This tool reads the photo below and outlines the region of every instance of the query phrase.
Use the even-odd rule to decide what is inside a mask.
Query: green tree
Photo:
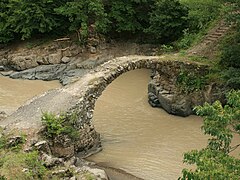
[[[108,13],[108,17],[111,23],[111,30],[118,32],[129,32],[133,33],[141,31],[142,32],[144,28],[146,28],[149,24],[148,19],[149,21],[149,12],[151,12],[153,4],[154,5],[155,0],[109,0],[105,3],[105,7]]]
[[[10,11],[9,10],[7,21],[7,26],[11,28],[13,31],[21,36],[21,39],[25,39],[31,37],[33,34],[38,33],[44,33],[52,31],[54,29],[60,25],[58,21],[60,19],[54,12],[54,8],[58,6],[65,1],[42,0],[38,1],[32,0],[9,0],[9,2],[8,7]]]
[[[8,17],[9,11],[10,11],[8,6],[9,2],[9,0],[4,0],[0,1],[0,43],[4,43],[8,42],[14,38],[14,35],[12,30],[9,26],[8,21]]]
[[[54,9],[66,1],[54,0],[56,1],[50,0],[42,0],[38,1],[30,0],[2,0],[0,3],[0,42],[5,43],[10,41],[16,38],[26,39],[36,34],[41,33],[47,33],[53,30],[57,30],[60,31],[60,27],[64,26],[67,23],[63,23],[64,18],[57,15],[54,11]]]
[[[94,25],[97,32],[106,32],[107,28],[108,21],[106,17],[107,16],[104,9],[103,1],[99,0],[84,0],[86,1],[80,0],[73,0],[67,2],[58,8],[55,9],[56,12],[67,17],[70,23],[69,30],[72,31],[78,31],[81,35],[82,38],[86,38],[88,36],[89,30],[90,25]]]
[[[207,147],[199,151],[198,150],[194,150],[184,155],[184,162],[190,164],[194,164],[198,167],[194,170],[183,169],[183,175],[180,179],[216,179],[220,180],[231,179],[240,179],[240,159],[230,156],[229,153],[237,149],[240,145],[240,144],[235,145],[231,146],[231,142],[234,134],[238,136],[240,135],[240,90],[237,91],[231,91],[227,96],[227,104],[223,107],[219,101],[217,101],[211,105],[206,103],[202,107],[200,106],[196,107],[197,114],[204,118],[204,123],[202,127],[204,134],[210,135],[211,137],[208,141]]]
[[[180,37],[183,33],[183,30],[187,27],[188,13],[188,8],[179,2],[179,0],[157,0],[154,5],[152,12],[150,12],[150,16],[149,21],[150,25],[145,31],[155,38],[160,39],[165,41],[171,41],[175,40]]]

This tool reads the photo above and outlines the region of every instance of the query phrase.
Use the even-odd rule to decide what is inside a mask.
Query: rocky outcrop
[[[8,48],[0,50],[0,74],[14,78],[28,79],[33,80],[37,79],[42,80],[58,80],[64,85],[66,85],[77,80],[92,69],[115,57],[130,54],[153,54],[154,50],[153,46],[149,45],[138,45],[134,43],[114,43],[102,44],[96,47],[83,48],[69,41],[66,42],[53,42],[48,45],[34,47],[30,49],[28,48]]]
[[[84,60],[80,58],[76,59],[74,58],[70,59],[66,59],[65,64],[40,65],[34,68],[28,69],[21,71],[14,72],[12,71],[9,73],[5,74],[9,76],[14,79],[19,79],[40,80],[44,80],[49,81],[54,80],[58,80],[64,85],[66,85],[76,80],[76,79],[81,77],[94,68],[105,62],[109,58],[113,56],[108,57],[102,56],[95,56],[94,58],[92,57],[88,59]],[[1,72],[4,76],[4,73],[5,72]]]
[[[206,102],[211,103],[219,99],[224,105],[224,98],[223,87],[220,87],[215,84],[206,85],[203,89],[199,90],[195,90],[190,92],[185,92],[177,85],[176,78],[180,72],[178,71],[169,71],[169,73],[165,72],[162,72],[162,70],[157,70],[159,71],[155,71],[155,74],[151,80],[148,85],[148,90],[149,104],[153,107],[158,107],[162,108],[171,114],[185,117],[195,113],[193,109],[195,106],[202,105]],[[198,69],[194,69],[190,66],[188,67],[183,67],[190,72],[194,71],[199,74],[203,76],[208,71],[204,65]]]
[[[56,42],[48,43],[48,45],[39,45],[41,46],[36,45],[35,47],[30,47],[28,43],[24,44],[20,44],[19,47],[7,47],[1,50],[0,51],[0,65],[13,70],[20,71],[36,67],[40,65],[45,65],[58,64],[65,63],[69,62],[68,58],[74,57],[79,54],[82,50],[82,49],[71,41],[64,41],[62,42]]]

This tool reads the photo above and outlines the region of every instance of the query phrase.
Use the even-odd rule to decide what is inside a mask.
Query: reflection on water
[[[53,89],[61,86],[59,82],[57,81],[52,81],[46,82],[48,81],[32,80],[27,80],[11,79],[7,77],[0,76],[0,111],[4,111],[8,113],[8,114],[15,110],[27,100],[32,98],[34,96],[42,93],[50,89]]]
[[[163,110],[150,107],[147,101],[147,84],[149,80],[149,70],[136,70],[124,74],[110,84],[97,101],[95,109],[93,121],[97,131],[102,135],[103,143],[103,151],[89,158],[91,160],[124,170],[134,175],[147,180],[176,179],[181,175],[181,170],[187,166],[182,164],[183,153],[193,149],[199,148],[206,146],[207,138],[202,133],[200,129],[202,123],[202,119],[196,116],[191,116],[186,118],[169,115]]]

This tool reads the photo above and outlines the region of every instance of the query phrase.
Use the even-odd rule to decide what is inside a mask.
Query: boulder
[[[70,62],[72,60],[68,57],[64,56],[61,60],[62,63],[66,63],[65,64]]]
[[[89,179],[86,177],[91,177],[91,179],[100,180],[109,180],[109,179],[105,171],[101,169],[97,168],[93,168],[86,166],[82,166],[84,167],[79,168],[77,172],[79,173],[74,177],[78,180],[82,180]]]
[[[0,66],[0,71],[4,71],[5,69],[5,67],[4,66]]]
[[[48,60],[49,64],[60,64],[61,62],[62,57],[62,53],[60,51],[57,53],[51,54],[48,56]]]

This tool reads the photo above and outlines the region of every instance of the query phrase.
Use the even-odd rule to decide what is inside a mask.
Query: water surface
[[[203,135],[200,129],[202,122],[202,118],[195,116],[191,116],[184,118],[167,114],[163,109],[153,108],[147,103],[147,84],[149,80],[149,70],[135,70],[122,75],[109,85],[97,101],[94,113],[94,117],[93,121],[97,131],[102,135],[102,139],[103,151],[89,158],[91,160],[109,167],[118,168],[141,178],[148,180],[168,180],[177,179],[181,174],[181,170],[187,166],[182,163],[183,157],[183,153],[193,149],[200,149],[207,145],[207,137]]]
[[[61,86],[61,84],[57,81],[51,81],[31,80],[11,79],[11,78],[0,76],[0,111],[4,111],[8,114],[12,113],[15,110],[26,101],[37,95],[38,95],[48,90],[56,88]]]

